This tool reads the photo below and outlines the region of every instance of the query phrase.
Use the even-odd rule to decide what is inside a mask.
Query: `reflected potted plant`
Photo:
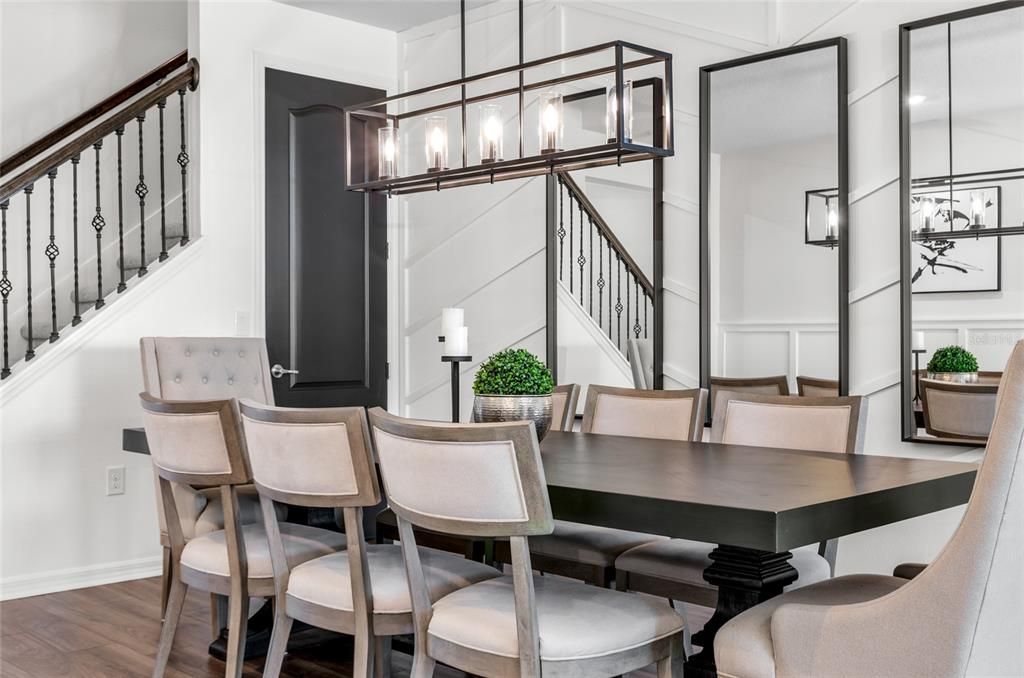
[[[550,370],[532,353],[524,349],[507,349],[490,356],[482,363],[475,376],[473,387],[474,394],[473,421],[478,422],[497,422],[529,420],[534,422],[538,440],[543,439],[550,427],[552,415],[552,398],[553,380]]]
[[[936,350],[932,356],[927,366],[927,377],[931,379],[957,383],[974,383],[978,381],[978,363],[976,357],[969,351],[957,345],[951,345]]]

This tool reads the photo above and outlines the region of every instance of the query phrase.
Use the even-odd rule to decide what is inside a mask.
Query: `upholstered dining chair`
[[[550,430],[561,431],[572,431],[575,419],[580,388],[579,384],[562,384],[554,387],[552,393],[552,419]]]
[[[726,377],[710,376],[709,381],[710,398],[709,403],[709,414],[713,415],[717,406],[718,392],[725,391],[762,394],[767,395],[790,395],[788,378],[784,375],[764,377]]]
[[[264,338],[212,337],[144,337],[139,340],[144,391],[157,398],[179,401],[245,398],[272,404],[274,400],[266,344]],[[185,540],[224,528],[224,517],[219,488],[195,488],[177,483],[171,483]],[[171,553],[165,514],[160,496],[158,474],[154,473],[154,480],[157,484],[156,500],[163,557],[161,597],[161,615],[165,613],[171,582]],[[240,521],[244,524],[261,522],[259,502],[253,487],[241,487],[238,492]],[[214,618],[213,633],[220,633],[220,620]]]
[[[919,382],[925,429],[928,434],[938,437],[983,442],[987,439],[994,419],[998,387],[998,380],[987,380],[976,383],[955,383],[933,379],[921,378]]]
[[[162,677],[166,668],[187,589],[191,587],[211,593],[228,596],[228,639],[225,676],[237,678],[241,676],[248,619],[249,596],[273,598],[276,593],[269,542],[262,524],[241,524],[239,516],[238,487],[252,482],[236,400],[168,401],[141,392],[140,398],[148,443],[159,478],[160,494],[166,517],[173,567],[170,593],[155,661],[153,677]],[[224,513],[224,528],[185,540],[172,484],[218,486]],[[345,536],[339,533],[308,526],[283,523],[279,529],[287,562],[292,566],[321,555],[332,553],[345,546]]]
[[[719,409],[714,416],[711,441],[717,443],[810,450],[849,454],[860,451],[865,420],[863,399],[859,397],[816,398],[793,396],[773,396],[723,391],[719,395]],[[626,552],[616,560],[617,588],[644,592],[713,608],[717,598],[717,589],[703,579],[703,572],[711,563],[709,555],[715,545],[683,539],[653,541]],[[838,539],[794,550],[791,563],[800,575],[790,588],[802,586],[831,577],[834,572]]]
[[[702,389],[657,391],[589,385],[581,430],[585,433],[681,440],[700,440],[706,408],[706,392]],[[542,572],[576,578],[601,586],[610,587],[615,581],[615,560],[621,553],[659,538],[655,535],[564,521],[556,521],[552,534],[536,536],[530,541],[534,566]],[[496,549],[499,561],[510,562],[501,542]]]
[[[274,628],[263,675],[270,678],[279,676],[293,619],[355,637],[354,677],[367,678],[389,674],[391,636],[413,633],[412,606],[400,546],[365,543],[361,512],[380,503],[380,491],[364,408],[298,409],[272,407],[245,400],[240,405],[253,479],[260,494],[266,532],[269,537],[276,593]],[[278,502],[301,506],[342,509],[346,531],[347,549],[288,567],[274,504]],[[500,576],[493,567],[438,551],[423,549],[420,553],[431,600],[436,600],[460,587]]]
[[[964,676],[1024,676],[1024,648],[1020,636],[1024,623],[1024,597],[1020,581],[1024,545],[1024,342],[1018,342],[1013,350],[1000,389],[993,426],[967,509],[954,535],[932,564],[910,580],[879,575],[844,575],[777,596],[736,616],[720,629],[715,638],[715,656],[719,675],[728,678],[766,678],[770,676],[903,676],[907,677]]]
[[[369,414],[386,493],[398,517],[416,628],[412,678],[431,677],[436,661],[472,674],[497,677],[584,676],[613,676],[656,663],[659,677],[681,676],[682,618],[660,601],[549,577],[533,577],[529,539],[552,531],[553,523],[536,433],[532,421],[491,424],[443,424],[402,419],[375,408]],[[512,553],[512,574],[473,584],[432,601],[426,583],[422,558],[415,541],[414,525],[437,531],[507,539]]]
[[[838,380],[801,376],[796,376],[798,395],[802,396],[817,397],[837,397],[840,395],[839,390],[839,384]]]
[[[653,341],[649,339],[630,338],[627,342],[627,356],[631,368],[635,389],[654,389],[654,366]]]

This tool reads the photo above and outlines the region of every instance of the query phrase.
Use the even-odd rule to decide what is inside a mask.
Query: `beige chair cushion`
[[[748,402],[736,400],[728,402],[722,426],[721,443],[758,446],[846,453],[848,444],[851,410],[850,406],[813,406],[801,405],[795,397],[792,405],[769,403]]]
[[[234,398],[255,400],[262,403],[273,403],[273,394],[264,338],[214,337],[146,337],[141,340],[144,384],[148,393],[167,400],[208,400]]]
[[[642,398],[603,393],[596,401],[590,433],[674,440],[689,440],[691,436],[690,426],[692,413],[695,403],[694,398]]]
[[[346,611],[353,611],[353,605],[348,552],[339,552],[303,563],[291,571],[288,586],[288,595],[319,606]],[[374,614],[410,614],[412,609],[406,572],[400,545],[366,545]],[[431,600],[435,601],[460,588],[501,575],[499,571],[485,564],[435,550],[419,548],[420,556]]]
[[[776,678],[775,657],[771,629],[772,616],[779,607],[787,603],[807,603],[824,606],[857,603],[883,597],[908,582],[903,579],[879,575],[850,575],[826,580],[776,597],[747,610],[731,620],[720,629],[715,638],[715,655],[718,674],[721,678]],[[907,647],[908,652],[914,649]]]
[[[611,567],[619,555],[633,548],[661,538],[655,535],[556,520],[553,533],[546,535],[534,536],[529,539],[530,551],[535,554],[593,565]]]
[[[207,488],[199,490],[176,483],[171,483],[179,515],[183,537],[187,541],[195,537],[225,528],[219,488]],[[242,524],[262,523],[262,514],[258,495],[254,486],[244,485],[237,488],[239,511],[239,519]],[[162,501],[159,501],[159,477],[154,473],[157,486],[158,514],[162,544],[169,545]],[[285,520],[287,513],[287,507],[276,503],[275,510],[279,520]]]
[[[603,656],[645,644],[679,632],[683,627],[683,620],[663,601],[548,577],[534,577],[541,658],[545,662],[574,660]],[[430,636],[462,646],[504,657],[517,657],[519,653],[512,576],[503,576],[461,589],[437,601],[428,629]]]
[[[346,541],[343,534],[318,528],[290,523],[280,523],[281,535],[289,567],[292,568],[311,559],[333,553],[345,547]],[[188,542],[182,551],[181,564],[195,570],[221,576],[230,576],[225,531],[219,530],[195,538]],[[248,574],[250,579],[271,578],[273,573],[268,541],[263,524],[245,524],[242,528],[248,565]]]

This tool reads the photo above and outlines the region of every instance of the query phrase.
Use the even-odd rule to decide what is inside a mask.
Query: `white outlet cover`
[[[125,480],[126,472],[124,466],[111,466],[106,468],[106,492],[107,496],[120,495],[125,493]]]

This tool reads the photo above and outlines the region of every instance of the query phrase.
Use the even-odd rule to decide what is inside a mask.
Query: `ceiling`
[[[365,24],[399,32],[450,16],[458,15],[460,10],[460,0],[276,0],[282,3]],[[496,0],[467,0],[467,11],[489,3]]]

